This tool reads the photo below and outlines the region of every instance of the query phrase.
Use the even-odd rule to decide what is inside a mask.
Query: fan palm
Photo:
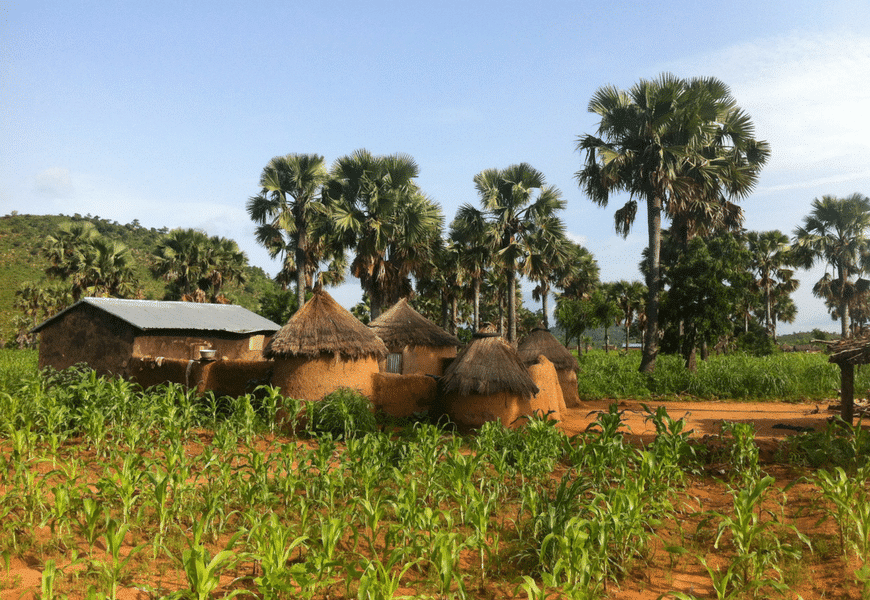
[[[543,239],[553,241],[564,237],[564,224],[556,216],[556,212],[566,206],[558,189],[545,183],[543,174],[526,163],[521,163],[502,169],[487,169],[475,175],[474,180],[491,232],[494,254],[505,270],[507,278],[508,340],[515,343],[517,336],[517,313],[516,284],[520,262],[527,259],[530,237],[534,234],[541,235]]]
[[[645,293],[646,291],[642,283],[638,281],[629,282],[625,280],[621,280],[611,284],[611,292],[617,303],[622,313],[622,323],[625,329],[625,348],[627,353],[629,349],[629,336],[631,324],[634,320],[635,315],[642,311],[644,304]]]
[[[764,301],[764,314],[765,328],[768,334],[772,334],[775,328],[772,310],[776,294],[790,293],[796,290],[799,282],[793,277],[794,273],[789,268],[794,262],[788,237],[784,234],[777,230],[761,232],[751,231],[747,233],[746,238],[751,258],[750,268],[756,273],[756,285],[763,295]]]
[[[811,213],[804,220],[804,225],[795,229],[794,250],[799,265],[808,268],[817,262],[822,261],[835,272],[834,276],[828,272],[813,288],[814,295],[828,299],[837,308],[841,322],[841,334],[844,338],[850,335],[850,301],[857,295],[866,291],[870,286],[870,282],[860,277],[870,261],[870,237],[867,232],[870,227],[870,198],[857,193],[842,199],[827,195],[813,200]]]
[[[463,204],[459,208],[450,228],[450,239],[458,255],[459,262],[467,278],[471,280],[472,286],[473,320],[473,331],[478,332],[480,328],[480,295],[481,283],[492,260],[492,245],[488,239],[489,231],[485,213],[469,204]]]
[[[263,170],[260,179],[260,193],[248,199],[247,210],[252,220],[258,224],[256,236],[259,243],[267,248],[273,258],[281,256],[283,268],[295,274],[298,307],[304,304],[306,287],[312,271],[317,265],[319,256],[312,256],[312,230],[316,216],[324,211],[320,198],[321,191],[328,178],[324,157],[316,154],[289,154],[272,158]]]
[[[616,232],[624,236],[628,234],[635,220],[639,200],[646,202],[649,245],[647,320],[641,371],[653,371],[658,350],[658,314],[661,286],[660,257],[662,216],[684,216],[684,229],[698,228],[715,218],[729,223],[740,217],[728,203],[747,195],[756,183],[759,171],[769,156],[768,144],[754,140],[754,127],[748,115],[737,106],[727,86],[715,78],[680,79],[667,73],[654,80],[641,80],[627,92],[611,86],[601,87],[589,102],[589,111],[601,116],[597,134],[579,137],[577,149],[585,153],[584,167],[575,174],[578,182],[593,202],[606,207],[613,193],[628,192],[629,199],[615,214]]]
[[[414,181],[420,170],[412,157],[402,154],[376,156],[362,149],[335,161],[331,171],[325,198],[329,205],[330,217],[336,236],[336,244],[355,250],[355,257],[350,265],[351,274],[360,279],[361,286],[370,299],[372,320],[379,316],[384,306],[411,293],[410,276],[427,263],[440,235],[443,219],[439,206],[420,191]]]

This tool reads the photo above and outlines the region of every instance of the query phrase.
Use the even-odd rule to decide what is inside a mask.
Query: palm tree
[[[248,261],[247,256],[238,246],[234,240],[218,236],[209,238],[205,256],[205,267],[203,279],[198,286],[203,289],[210,288],[211,292],[210,297],[211,302],[220,302],[222,297],[221,291],[225,283],[233,283],[243,284],[246,280],[245,271]]]
[[[317,214],[322,214],[323,205],[319,202],[321,191],[328,178],[324,157],[316,154],[289,154],[273,158],[263,170],[260,179],[260,193],[248,199],[247,208],[250,217],[258,226],[256,235],[258,242],[266,247],[273,258],[281,256],[284,268],[295,273],[298,307],[303,306],[305,299],[305,293],[311,269],[315,268],[319,258],[311,255],[313,222]],[[292,265],[288,263],[292,256]]]
[[[473,331],[478,332],[480,328],[480,297],[481,283],[492,263],[492,244],[488,237],[490,232],[485,213],[469,204],[463,204],[459,208],[450,228],[450,239],[458,255],[459,262],[467,278],[471,279],[472,287],[473,319]]]
[[[813,287],[814,295],[825,298],[837,307],[841,322],[841,334],[844,338],[850,335],[850,314],[849,307],[851,299],[870,287],[870,282],[860,278],[870,259],[870,238],[867,231],[870,226],[870,198],[857,193],[842,199],[827,195],[813,200],[811,213],[804,220],[804,225],[795,229],[794,248],[797,262],[806,269],[820,260],[835,271],[835,277],[828,273]]]
[[[533,290],[533,299],[541,301],[544,327],[549,330],[549,311],[548,302],[550,289],[554,283],[558,285],[560,267],[568,260],[570,243],[564,236],[564,226],[561,220],[556,217],[548,217],[545,221],[556,221],[552,224],[546,223],[540,228],[526,236],[526,246],[527,252],[523,267],[523,273],[532,281],[538,283]]]
[[[627,353],[629,349],[629,337],[630,327],[635,315],[642,311],[644,304],[644,299],[646,291],[642,283],[638,281],[629,282],[625,280],[621,280],[611,285],[611,291],[622,313],[622,323],[625,329],[625,349]]]
[[[122,243],[100,237],[95,239],[92,243],[84,273],[84,280],[91,293],[102,294],[112,297],[128,298],[138,294],[137,283],[133,270],[133,257],[129,248]]]
[[[626,237],[634,223],[639,199],[647,204],[647,230],[649,239],[648,294],[643,356],[640,371],[653,371],[658,350],[658,315],[661,286],[660,259],[662,216],[691,215],[684,223],[686,229],[699,227],[705,220],[714,218],[730,222],[739,217],[726,203],[745,196],[753,189],[761,167],[769,156],[768,144],[755,140],[752,121],[736,104],[725,84],[714,78],[680,79],[667,73],[654,80],[642,80],[626,92],[610,86],[600,88],[590,101],[588,109],[601,117],[597,134],[579,137],[577,148],[586,153],[584,167],[575,174],[579,184],[594,203],[606,206],[612,193],[628,192],[628,202],[615,213],[616,232]]]
[[[746,234],[746,238],[751,258],[750,268],[754,271],[757,277],[755,282],[758,288],[762,292],[764,300],[764,314],[765,328],[770,336],[775,330],[775,322],[772,311],[776,293],[790,293],[796,290],[799,282],[793,277],[793,270],[786,268],[794,263],[788,236],[776,230],[762,232],[751,231]]]
[[[154,274],[171,283],[175,289],[171,296],[183,297],[192,295],[199,289],[198,282],[206,276],[207,268],[206,256],[208,252],[209,242],[208,236],[203,232],[193,229],[173,229],[159,242],[155,252],[156,260],[153,269]]]
[[[517,342],[517,313],[516,286],[519,263],[527,259],[529,238],[535,232],[549,241],[564,237],[564,224],[554,214],[566,206],[560,192],[556,187],[546,185],[543,174],[526,163],[521,163],[502,169],[487,169],[475,175],[474,181],[490,226],[494,253],[505,270],[507,278],[508,341]]]
[[[370,299],[372,320],[379,316],[384,307],[411,293],[410,275],[426,265],[438,241],[443,222],[440,206],[422,193],[414,181],[420,170],[412,157],[402,154],[375,156],[362,149],[335,161],[323,196],[328,205],[337,245],[355,250],[356,254],[350,266],[351,273],[360,280],[361,286]]]
[[[101,236],[92,222],[84,221],[61,223],[55,235],[49,235],[43,245],[43,253],[50,263],[46,270],[48,276],[70,282],[73,301],[78,301],[85,292],[88,286],[85,272],[92,250],[92,243]]]

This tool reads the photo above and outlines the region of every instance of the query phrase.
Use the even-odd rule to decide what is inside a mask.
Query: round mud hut
[[[532,415],[534,411],[551,412],[551,418],[561,418],[558,408],[562,393],[557,385],[551,385],[542,390],[511,344],[496,334],[477,333],[469,346],[464,349],[447,369],[441,381],[441,392],[444,412],[462,429],[478,428],[488,421],[500,420],[505,426],[515,426],[521,424],[520,417]],[[550,363],[550,372],[545,374],[555,383],[555,371]],[[542,365],[541,374],[545,373],[546,365]]]
[[[390,353],[381,363],[381,372],[408,375],[427,375],[440,376],[444,373],[445,365],[457,356],[457,349],[463,345],[457,337],[448,333],[418,312],[403,298],[387,311],[367,325],[383,341]]]
[[[579,364],[577,360],[557,339],[548,329],[540,327],[535,329],[518,345],[518,352],[524,364],[528,367],[538,362],[538,356],[545,356],[555,367],[566,407],[580,407],[577,376],[579,369]]]
[[[341,387],[353,388],[370,398],[373,392],[372,376],[379,371],[378,361],[387,355],[387,347],[372,331],[341,306],[325,291],[318,289],[310,300],[304,304],[274,336],[264,350],[264,356],[275,361],[272,384],[280,388],[284,396],[308,400],[318,400]]]

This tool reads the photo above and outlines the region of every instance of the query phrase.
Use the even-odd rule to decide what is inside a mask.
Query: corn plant
[[[92,498],[84,498],[82,501],[81,511],[84,518],[78,522],[78,530],[88,543],[90,553],[93,549],[93,546],[99,537],[100,532],[98,528],[108,520],[102,505],[100,502]]]
[[[403,576],[422,559],[418,559],[407,562],[403,562],[404,555],[396,549],[389,557],[385,564],[378,558],[361,560],[358,569],[348,568],[349,577],[358,581],[358,586],[356,596],[358,600],[388,600],[393,598],[399,587]]]
[[[278,597],[293,598],[299,593],[303,594],[311,590],[314,577],[309,564],[303,562],[291,563],[291,559],[298,550],[304,549],[309,537],[305,535],[296,535],[292,528],[284,525],[275,513],[270,513],[268,517],[259,519],[251,529],[247,537],[252,546],[253,557],[258,561],[261,571],[260,576],[253,579],[258,591],[265,597]]]
[[[203,518],[193,524],[192,537],[186,537],[187,546],[179,560],[187,580],[188,588],[172,594],[171,598],[186,598],[192,600],[208,600],[220,584],[220,575],[224,570],[233,566],[238,561],[238,556],[232,549],[240,536],[241,532],[230,538],[223,550],[213,556],[203,542],[202,537],[206,529]],[[231,598],[245,592],[245,590],[235,590],[224,597]]]
[[[864,598],[870,597],[870,495],[867,490],[867,482],[870,478],[870,466],[866,465],[856,471],[855,475],[850,477],[841,466],[832,471],[820,470],[815,474],[815,480],[823,498],[829,502],[828,515],[833,516],[838,528],[841,551],[847,558],[850,550],[857,556],[860,565],[855,572],[855,576],[862,586],[862,593]]]
[[[749,486],[738,491],[733,491],[733,516],[716,515],[722,518],[714,544],[717,550],[725,532],[729,532],[731,542],[736,552],[735,563],[740,566],[737,572],[739,577],[738,581],[745,589],[756,588],[759,582],[770,583],[763,575],[769,568],[782,575],[777,561],[783,557],[800,558],[801,554],[800,549],[783,540],[781,533],[784,529],[792,531],[800,541],[810,546],[809,540],[793,526],[786,526],[778,521],[775,514],[771,511],[760,509],[766,490],[774,483],[774,478],[770,476],[752,482]],[[763,519],[766,514],[769,518]]]
[[[109,562],[92,562],[93,567],[109,586],[110,590],[110,597],[114,600],[117,596],[118,585],[124,578],[124,573],[129,562],[145,545],[140,545],[131,549],[127,556],[121,558],[121,548],[130,527],[125,523],[121,523],[114,519],[109,519],[106,524],[106,530],[103,536],[104,543],[110,558]]]
[[[743,485],[749,485],[759,477],[759,451],[755,441],[755,428],[753,423],[736,423],[723,421],[721,425],[721,434],[728,437],[731,441],[728,445],[728,460],[731,467]]]
[[[431,545],[429,550],[428,559],[438,576],[438,584],[440,596],[445,597],[452,593],[453,584],[457,584],[456,596],[463,599],[468,597],[464,579],[459,567],[460,555],[465,546],[459,533],[452,532],[439,532],[432,536]]]

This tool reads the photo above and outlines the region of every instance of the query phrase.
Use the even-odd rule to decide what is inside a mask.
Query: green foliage
[[[137,221],[123,225],[96,217],[76,215],[71,217],[60,215],[9,215],[0,217],[0,260],[3,264],[0,274],[0,346],[13,342],[17,329],[13,324],[14,318],[22,313],[13,307],[15,291],[28,282],[41,287],[47,282],[45,271],[49,264],[42,252],[43,241],[51,236],[55,236],[63,225],[86,222],[92,225],[100,236],[110,242],[123,243],[131,253],[132,280],[137,281],[145,299],[165,298],[168,284],[152,274],[151,270],[155,263],[153,251],[169,232],[166,228],[159,229],[142,227]],[[243,268],[245,283],[223,282],[222,292],[232,302],[256,312],[259,297],[268,290],[274,290],[278,287],[261,268],[249,266],[246,262]]]
[[[478,432],[474,442],[475,448],[481,453],[502,473],[517,472],[528,478],[533,478],[552,472],[556,462],[563,454],[564,435],[556,426],[557,422],[542,414],[537,413],[531,417],[521,417],[527,420],[523,425],[512,429],[505,426],[499,421],[491,421],[484,424]]]
[[[707,360],[698,361],[696,373],[688,371],[680,357],[673,355],[658,356],[656,371],[651,374],[636,373],[640,360],[639,353],[591,351],[587,354],[579,354],[578,392],[581,398],[595,399],[606,398],[695,397],[701,399],[764,400],[791,401],[822,400],[834,397],[839,386],[839,368],[827,362],[827,355],[802,353],[776,353],[762,358],[740,353],[710,356]],[[870,388],[870,369],[859,369],[856,373],[856,389]]]
[[[321,400],[306,403],[307,429],[314,436],[330,435],[337,440],[359,437],[378,431],[377,422],[369,399],[357,391],[349,388],[341,388],[326,396]]]

